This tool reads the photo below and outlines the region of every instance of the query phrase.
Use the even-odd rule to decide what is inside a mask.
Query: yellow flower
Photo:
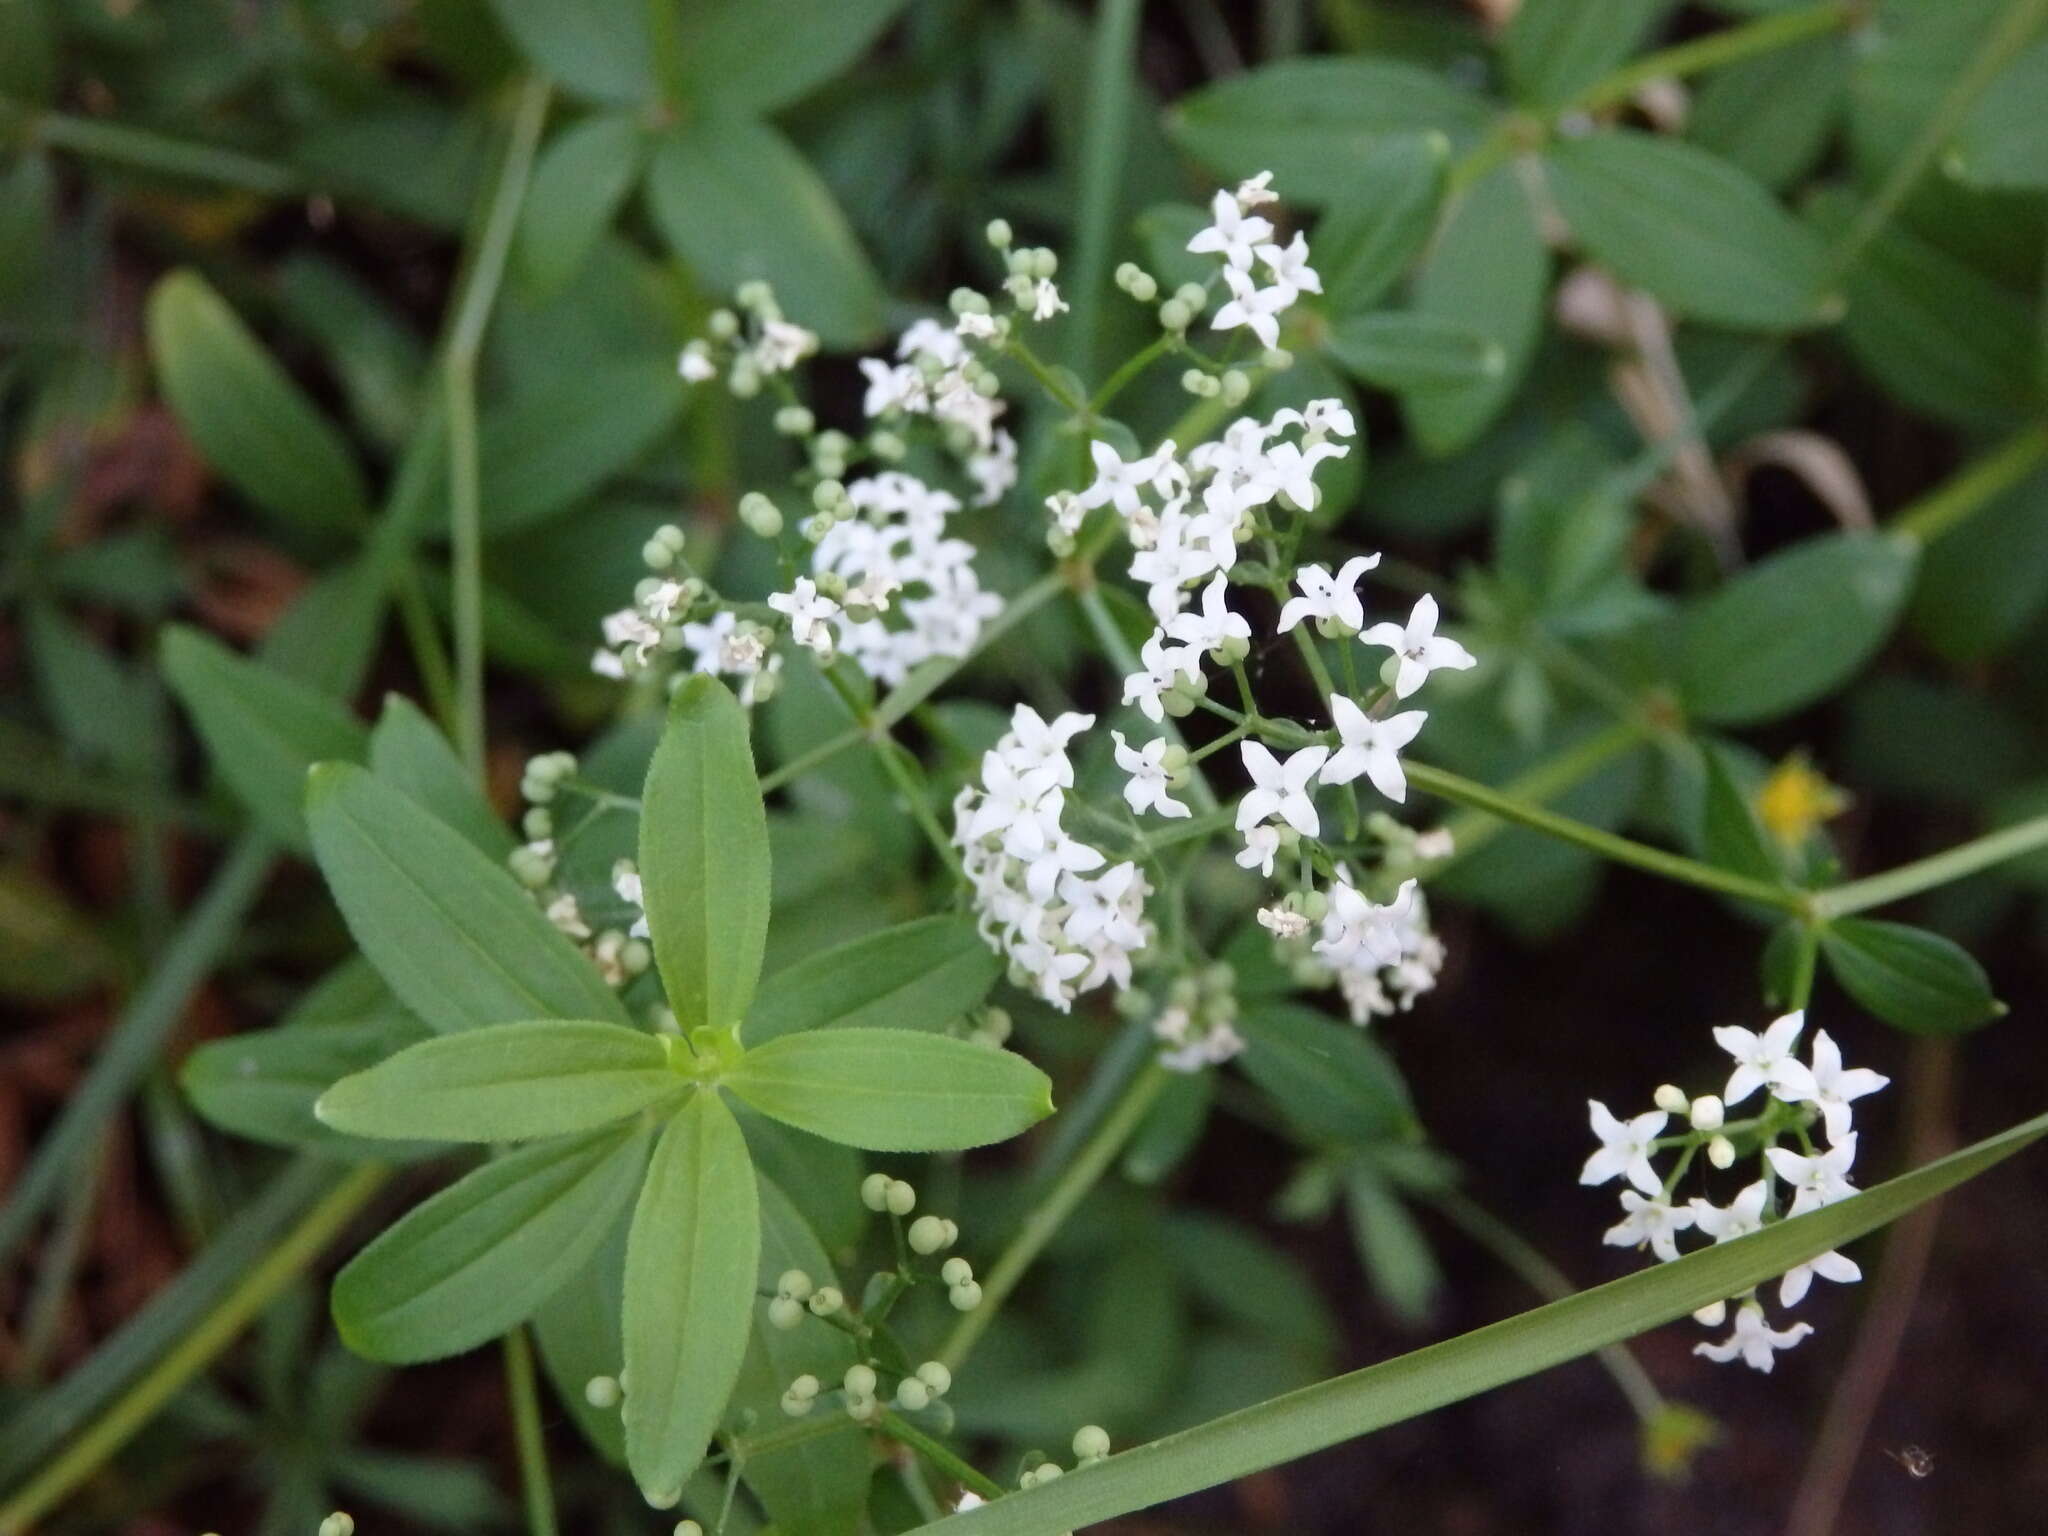
[[[1788,849],[1801,846],[1822,824],[1846,811],[1852,798],[1814,769],[1803,752],[1795,752],[1775,767],[1756,793],[1754,808],[1767,831]]]

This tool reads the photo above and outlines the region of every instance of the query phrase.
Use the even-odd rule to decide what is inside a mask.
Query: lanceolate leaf
[[[1364,312],[1391,288],[1426,244],[1440,208],[1450,151],[1449,139],[1438,133],[1392,135],[1376,142],[1360,161],[1348,193],[1333,204],[1315,229],[1315,251],[1329,312],[1340,317]]]
[[[625,1366],[631,1384],[623,1408],[628,1462],[645,1497],[666,1508],[701,1462],[738,1376],[752,1320],[761,1237],[755,1178],[741,1133],[730,1111],[713,1092],[697,1092],[668,1124],[659,1142],[634,1214],[627,1250],[623,1311]]]
[[[356,940],[402,1002],[439,1033],[533,1018],[584,1018],[626,1024],[625,1010],[591,964],[549,921],[508,873],[403,793],[360,769],[330,762],[314,770],[308,788],[308,818],[315,855]]]
[[[915,1536],[1054,1536],[1226,1482],[1408,1419],[1568,1361],[1744,1291],[1883,1225],[2015,1153],[2048,1132],[2047,1114],[1837,1204],[1363,1370],[1333,1379],[1131,1450],[1098,1465],[978,1509],[916,1527]]]
[[[1339,322],[1328,337],[1327,348],[1339,365],[1362,381],[1393,391],[1422,391],[1478,384],[1498,377],[1505,369],[1505,354],[1500,345],[1489,337],[1449,319],[1429,314],[1388,311],[1354,316]]]
[[[1822,934],[1822,950],[1835,977],[1850,995],[1879,1017],[1910,1033],[1953,1034],[1976,1028],[2006,1011],[1994,997],[1985,971],[1967,951],[1941,935],[1895,922],[1845,917],[1829,924]]]
[[[539,1020],[489,1026],[420,1042],[371,1068],[343,1079],[322,1095],[314,1110],[323,1124],[362,1136],[492,1142],[530,1140],[590,1130],[630,1116],[686,1089],[686,1080],[669,1069],[661,1040],[618,1024],[591,1021]]]
[[[982,1002],[1000,971],[1000,961],[966,921],[949,915],[913,921],[827,949],[771,976],[763,984],[747,1016],[744,1038],[756,1045],[785,1034],[828,1026],[941,1030]]]
[[[426,1031],[416,1019],[394,1007],[362,1018],[265,1029],[201,1044],[180,1070],[180,1085],[207,1121],[235,1134],[271,1144],[390,1159],[397,1149],[356,1140],[319,1122],[314,1113],[315,1100],[340,1079],[371,1066],[420,1039]]]
[[[1270,1001],[1247,1010],[1240,1024],[1248,1045],[1239,1063],[1281,1111],[1314,1140],[1367,1146],[1411,1133],[1415,1122],[1405,1085],[1392,1061],[1365,1033],[1301,1004]]]
[[[383,710],[370,737],[369,765],[378,778],[397,787],[496,861],[503,859],[515,846],[512,832],[490,807],[443,734],[407,697],[394,693],[386,695]]]
[[[830,1140],[872,1150],[926,1151],[980,1146],[1011,1137],[1052,1112],[1049,1079],[1020,1056],[953,1038],[901,1030],[854,1028],[789,1035],[749,1051],[722,1081],[740,1098],[763,1113]]]
[[[530,1316],[595,1249],[638,1186],[646,1155],[646,1135],[621,1128],[573,1140],[541,1143],[488,1163],[420,1205],[372,1241],[335,1278],[332,1308],[341,1337],[358,1353],[391,1363],[409,1363],[456,1354],[496,1337]]]
[[[766,819],[749,743],[747,717],[732,694],[714,679],[698,674],[677,692],[647,775],[641,823],[640,866],[652,943],[670,1006],[685,1031],[707,1025],[721,1029],[736,1027],[745,1015],[758,979],[769,912],[769,858]]]

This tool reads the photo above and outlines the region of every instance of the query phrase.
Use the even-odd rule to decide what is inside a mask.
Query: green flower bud
[[[741,399],[750,399],[757,395],[761,388],[761,377],[757,367],[750,359],[743,356],[735,361],[728,378],[728,388],[735,397]]]
[[[770,539],[777,537],[783,529],[783,517],[781,511],[769,497],[758,491],[750,491],[741,497],[738,507],[738,513],[744,525],[757,536]]]
[[[788,1417],[799,1418],[809,1415],[817,1405],[814,1397],[799,1397],[792,1391],[785,1391],[780,1400],[781,1409]]]
[[[930,1389],[916,1377],[908,1377],[899,1383],[894,1396],[897,1405],[907,1411],[918,1412],[929,1406],[931,1399]]]
[[[552,814],[546,808],[534,807],[526,811],[522,819],[522,829],[528,840],[544,840],[551,837],[554,831]]]
[[[1157,298],[1159,290],[1157,280],[1148,273],[1140,272],[1134,280],[1129,291],[1134,299],[1141,303],[1150,303]]]
[[[804,1270],[793,1268],[783,1272],[778,1278],[777,1285],[778,1294],[799,1301],[806,1300],[813,1292],[815,1288],[811,1278]]]
[[[947,1244],[946,1223],[936,1216],[926,1215],[913,1222],[908,1230],[908,1243],[917,1254],[928,1256],[942,1250]]]
[[[1313,922],[1320,922],[1327,916],[1329,905],[1327,896],[1323,891],[1312,890],[1303,894],[1301,900],[1301,910],[1303,915]]]
[[[839,1311],[844,1304],[841,1292],[836,1287],[826,1286],[818,1289],[809,1299],[807,1305],[813,1315],[821,1317],[829,1316]]]
[[[973,1311],[980,1303],[982,1296],[982,1289],[978,1283],[970,1280],[963,1284],[952,1287],[949,1292],[949,1301],[955,1310],[966,1312]]]
[[[1193,317],[1189,309],[1176,298],[1167,300],[1159,307],[1158,318],[1161,325],[1165,330],[1175,333],[1184,333]]]
[[[712,338],[723,341],[731,339],[738,334],[740,321],[732,309],[720,308],[711,313],[707,322],[707,329]]]
[[[860,1189],[860,1199],[871,1210],[879,1213],[886,1209],[888,1189],[892,1181],[887,1174],[872,1173],[863,1179]]]
[[[1230,369],[1223,374],[1221,380],[1221,393],[1225,403],[1233,407],[1243,403],[1250,393],[1251,382],[1248,376],[1239,369]]]
[[[621,1398],[619,1383],[614,1377],[600,1375],[592,1378],[585,1384],[584,1393],[586,1401],[592,1408],[604,1411],[616,1407]]]
[[[1174,298],[1179,302],[1193,315],[1200,315],[1205,309],[1208,302],[1208,293],[1203,285],[1191,282],[1183,284],[1176,288]]]
[[[1198,368],[1188,368],[1181,376],[1180,385],[1186,393],[1201,398],[1212,398],[1220,392],[1220,387],[1215,378]]]
[[[653,962],[651,948],[645,940],[629,939],[620,954],[620,964],[629,975],[637,976],[645,973]]]
[[[1049,247],[1040,247],[1033,253],[1031,273],[1035,279],[1051,279],[1058,273],[1058,254]]]
[[[899,435],[885,431],[876,431],[869,437],[868,448],[878,458],[891,463],[900,461],[907,454],[907,445]]]
[[[735,292],[735,301],[741,308],[756,311],[775,304],[772,287],[765,280],[755,279],[741,284]]]
[[[943,1396],[950,1388],[952,1381],[950,1370],[941,1362],[934,1360],[921,1364],[916,1371],[916,1376],[934,1396]]]
[[[688,1518],[678,1522],[673,1528],[671,1536],[704,1536],[704,1530],[700,1523]]]
[[[946,1260],[942,1266],[940,1272],[942,1281],[949,1287],[955,1287],[970,1282],[973,1277],[972,1267],[964,1257],[955,1256]]]
[[[782,1332],[792,1330],[800,1325],[805,1315],[805,1309],[802,1302],[787,1296],[778,1296],[769,1302],[767,1312],[768,1319],[771,1325]]]
[[[318,1529],[318,1536],[353,1536],[355,1525],[352,1516],[345,1512],[337,1511],[328,1515],[322,1520]]]
[[[650,539],[643,545],[642,556],[643,562],[651,569],[659,571],[668,569],[673,565],[676,558],[675,552],[658,539]]]
[[[778,409],[773,419],[774,429],[784,436],[800,437],[809,435],[815,427],[815,417],[809,409],[800,405],[788,405]]]
[[[899,1217],[907,1215],[916,1207],[916,1193],[912,1185],[900,1180],[891,1180],[885,1195],[885,1206],[889,1213]]]
[[[972,288],[963,286],[955,288],[949,298],[949,306],[956,316],[970,313],[989,314],[991,307],[986,296]]]
[[[1012,244],[1013,232],[1009,223],[1001,218],[994,218],[986,225],[985,236],[990,245],[998,250],[1006,249]]]
[[[1292,353],[1283,348],[1270,348],[1263,352],[1261,358],[1261,366],[1272,372],[1285,371],[1293,366],[1294,360]]]
[[[835,511],[847,502],[847,493],[844,484],[837,479],[827,478],[819,481],[812,489],[812,503],[817,510],[823,512]]]
[[[1087,1425],[1076,1431],[1072,1441],[1073,1452],[1082,1463],[1096,1462],[1106,1458],[1110,1454],[1111,1442],[1108,1433],[1099,1426]]]

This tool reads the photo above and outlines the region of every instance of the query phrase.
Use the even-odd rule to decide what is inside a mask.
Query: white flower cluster
[[[630,892],[615,871],[614,890],[637,913],[629,928],[593,928],[575,891],[556,882],[561,852],[557,824],[564,797],[587,793],[577,780],[578,761],[573,754],[558,750],[529,759],[522,776],[521,793],[528,805],[520,824],[528,840],[513,850],[506,861],[515,878],[530,892],[552,925],[580,948],[611,987],[622,987],[649,968],[652,960],[637,874],[631,874]],[[581,827],[580,821],[568,831],[571,838]],[[621,868],[630,874],[631,864],[621,860]],[[583,820],[595,812],[586,808]]]
[[[1248,328],[1265,348],[1277,347],[1279,338],[1278,316],[1290,308],[1302,292],[1322,293],[1320,277],[1308,264],[1309,253],[1304,237],[1297,231],[1287,246],[1277,245],[1274,224],[1252,210],[1278,200],[1269,189],[1270,171],[1242,183],[1235,192],[1217,191],[1211,203],[1212,222],[1192,238],[1186,248],[1191,252],[1217,255],[1223,259],[1222,276],[1232,296],[1212,317],[1212,329]],[[1260,287],[1253,271],[1254,263],[1264,268],[1269,284]]]
[[[1691,1098],[1674,1086],[1660,1087],[1654,1098],[1659,1107],[1623,1122],[1598,1101],[1589,1101],[1590,1124],[1600,1145],[1583,1167],[1580,1183],[1594,1186],[1621,1177],[1631,1186],[1620,1194],[1625,1219],[1604,1234],[1608,1245],[1649,1247],[1661,1262],[1679,1258],[1678,1235],[1693,1230],[1718,1244],[1759,1230],[1769,1222],[1823,1207],[1857,1193],[1847,1178],[1858,1149],[1851,1102],[1883,1088],[1889,1079],[1866,1068],[1844,1069],[1839,1048],[1825,1031],[1816,1032],[1807,1063],[1794,1055],[1805,1020],[1803,1011],[1781,1016],[1760,1033],[1734,1025],[1715,1029],[1715,1040],[1736,1062],[1722,1095]],[[1731,1332],[1724,1341],[1696,1345],[1695,1353],[1722,1363],[1737,1359],[1768,1373],[1778,1352],[1791,1348],[1814,1330],[1805,1322],[1774,1329],[1754,1291],[1739,1299]],[[1743,1187],[1725,1207],[1695,1195],[1680,1206],[1673,1195],[1696,1155],[1703,1150],[1713,1168],[1726,1170],[1737,1160],[1736,1135],[1755,1138],[1763,1176]],[[1830,1251],[1789,1271],[1779,1280],[1777,1300],[1782,1309],[1803,1301],[1815,1276],[1844,1284],[1861,1278],[1860,1268],[1843,1254]],[[1740,1124],[1726,1121],[1725,1108],[1750,1099],[1760,1089],[1767,1090],[1761,1112]],[[1705,1327],[1720,1327],[1727,1319],[1727,1303],[1717,1302],[1694,1315]],[[1652,1159],[1670,1149],[1679,1155],[1670,1174],[1660,1176]],[[1807,1130],[1817,1120],[1828,1146],[1816,1150]],[[1665,1128],[1674,1115],[1685,1117],[1687,1129],[1666,1137]],[[1787,1134],[1799,1142],[1799,1151],[1775,1143]]]
[[[724,308],[713,312],[708,323],[709,336],[687,343],[679,358],[678,372],[686,382],[701,383],[717,377],[723,364],[728,389],[742,399],[758,393],[766,377],[789,372],[818,351],[819,339],[814,332],[788,321],[777,306],[771,287],[762,281],[742,284],[734,298],[740,312]]]
[[[1120,989],[1130,986],[1132,955],[1149,945],[1153,933],[1143,911],[1150,886],[1134,862],[1109,865],[1103,852],[1070,836],[1060,824],[1066,795],[1075,781],[1067,743],[1095,721],[1092,715],[1065,712],[1048,723],[1029,707],[1019,705],[1010,730],[982,758],[981,784],[964,786],[954,803],[954,842],[960,851],[983,938],[1009,961],[1013,981],[1065,1012],[1078,994],[1113,981]]]
[[[892,421],[905,416],[927,416],[943,429],[976,487],[974,506],[993,505],[1014,486],[1017,475],[1017,443],[1009,433],[995,424],[1008,407],[995,391],[996,380],[963,339],[965,323],[975,311],[961,315],[962,329],[950,331],[934,319],[919,319],[903,332],[897,343],[894,363],[875,358],[862,359],[859,365],[867,381],[862,410],[870,420]]]

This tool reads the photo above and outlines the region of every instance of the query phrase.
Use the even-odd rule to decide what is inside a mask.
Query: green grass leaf
[[[328,762],[312,771],[307,814],[315,856],[356,941],[402,1002],[439,1034],[534,1018],[589,1018],[625,1025],[626,1011],[592,965],[548,920],[511,875],[398,789],[360,769]]]
[[[826,1139],[871,1150],[926,1151],[980,1146],[1008,1138],[1053,1112],[1048,1078],[1022,1057],[954,1038],[895,1029],[850,1028],[792,1034],[753,1049],[722,1080],[739,1098],[763,1113]]]
[[[716,1094],[698,1091],[675,1116],[662,1134],[634,1213],[626,1255],[623,1315],[626,1371],[631,1384],[623,1408],[629,1466],[648,1501],[666,1507],[701,1463],[738,1376],[751,1327],[761,1243],[760,1212],[754,1174],[738,1123]]]
[[[768,113],[794,102],[859,59],[904,5],[904,0],[696,0],[682,9],[679,49],[689,98],[717,109]]]
[[[1000,960],[966,921],[948,915],[912,921],[835,946],[775,973],[764,982],[745,1019],[744,1038],[755,1046],[783,1035],[824,1027],[878,1027],[940,1031],[983,1001],[1000,972]]]
[[[639,859],[652,944],[671,1008],[685,1032],[699,1027],[736,1028],[747,1012],[759,977],[769,913],[769,854],[766,818],[749,742],[747,715],[729,690],[709,676],[696,675],[677,691],[646,777],[641,824]]]
[[[1994,997],[1985,971],[1965,949],[1939,934],[1890,921],[1843,917],[1832,922],[1822,932],[1822,951],[1835,978],[1849,994],[1872,1013],[1899,1028],[1915,1034],[1956,1034],[1977,1028],[2007,1011]]]
[[[639,1185],[647,1148],[646,1135],[622,1128],[575,1139],[540,1143],[487,1163],[413,1209],[367,1245],[336,1275],[331,1300],[340,1337],[357,1353],[392,1364],[443,1358],[476,1347],[525,1320],[581,1265],[604,1237]]]
[[[362,1136],[482,1142],[514,1142],[582,1132],[628,1117],[686,1089],[686,1080],[670,1070],[661,1040],[612,1022],[537,1020],[493,1025],[423,1041],[333,1085],[314,1107],[321,1122],[339,1131]]]
[[[2048,40],[2021,52],[1990,84],[1951,145],[1943,166],[1951,175],[1974,186],[2029,191],[2048,189],[2048,113],[2042,109],[2048,98]]]

